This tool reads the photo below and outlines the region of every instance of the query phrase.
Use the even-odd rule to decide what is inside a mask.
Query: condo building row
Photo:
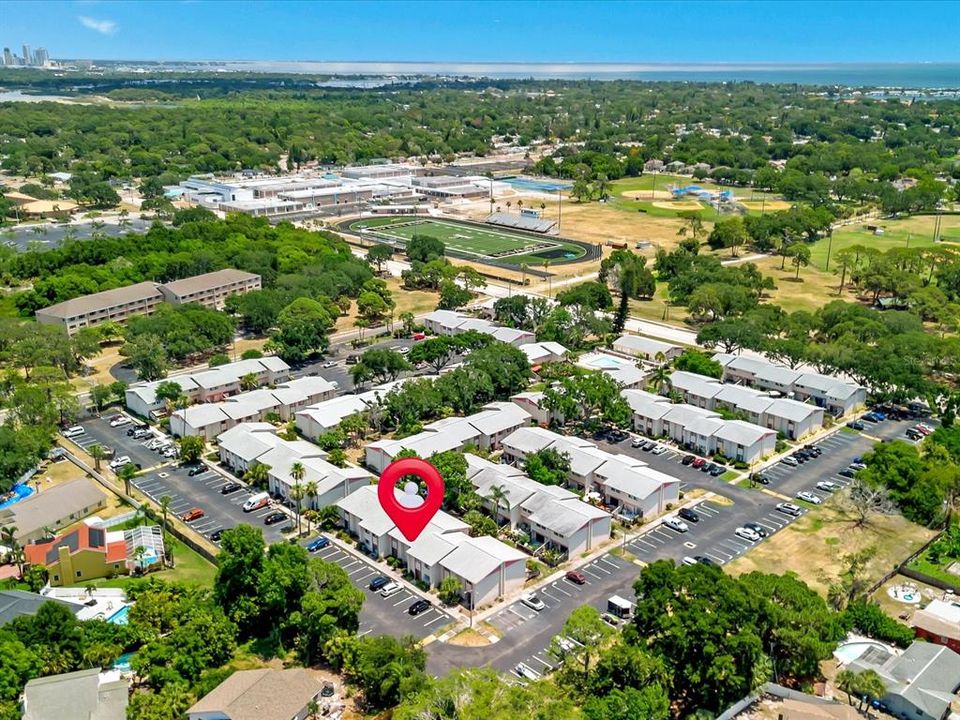
[[[261,289],[261,276],[234,269],[225,269],[167,283],[144,282],[74,298],[36,311],[36,318],[39,323],[62,325],[70,335],[82,328],[94,326],[104,322],[122,322],[134,316],[153,313],[161,303],[180,305],[195,303],[209,308],[222,309],[227,297]]]

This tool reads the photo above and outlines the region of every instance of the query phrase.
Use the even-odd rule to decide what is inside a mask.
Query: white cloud
[[[100,20],[84,16],[79,16],[78,19],[83,26],[105,35],[112,35],[117,31],[118,27],[117,23],[111,20]]]

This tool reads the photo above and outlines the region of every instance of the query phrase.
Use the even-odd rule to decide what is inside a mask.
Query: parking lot
[[[419,639],[438,632],[455,620],[452,616],[437,605],[437,599],[433,599],[434,606],[418,615],[412,617],[407,611],[410,605],[421,597],[404,585],[403,591],[388,598],[382,597],[379,592],[370,591],[368,584],[374,576],[382,574],[381,570],[373,561],[345,550],[333,543],[327,547],[311,555],[336,564],[345,570],[354,584],[364,592],[365,600],[360,617],[359,636],[368,634],[411,635]]]
[[[245,523],[261,529],[268,544],[283,540],[282,528],[294,522],[293,518],[271,525],[265,525],[263,519],[277,509],[276,504],[248,513],[243,511],[242,504],[254,493],[246,487],[227,495],[221,494],[221,488],[233,479],[209,469],[191,478],[186,467],[171,465],[166,467],[137,476],[134,480],[135,486],[158,504],[165,495],[171,498],[169,506],[170,512],[179,516],[195,507],[202,509],[205,517],[186,523],[196,532],[208,537],[213,531],[229,529]]]
[[[87,450],[94,444],[98,444],[105,448],[111,448],[114,452],[112,458],[105,459],[104,464],[113,458],[128,456],[135,465],[139,465],[144,470],[163,465],[171,461],[155,451],[150,450],[144,445],[150,440],[143,438],[138,440],[126,435],[131,424],[114,427],[110,427],[110,419],[118,413],[110,413],[106,416],[87,420],[81,423],[85,430],[83,434],[69,439],[74,443]],[[152,435],[150,439],[155,439],[157,435]]]

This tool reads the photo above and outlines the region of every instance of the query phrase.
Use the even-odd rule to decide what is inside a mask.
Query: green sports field
[[[434,237],[443,242],[449,254],[464,258],[504,265],[538,265],[548,261],[553,264],[579,260],[587,254],[587,246],[546,236],[536,236],[504,229],[432,218],[395,217],[357,220],[349,225],[350,230],[395,245],[404,245],[417,234]]]

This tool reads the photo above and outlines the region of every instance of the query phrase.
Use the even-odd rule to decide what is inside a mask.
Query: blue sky
[[[282,2],[255,2],[184,0],[125,2],[78,0],[69,2],[2,0],[0,4],[0,44],[18,51],[23,43],[47,47],[52,57],[108,59],[199,59],[544,62],[960,62],[960,2],[665,2]]]

